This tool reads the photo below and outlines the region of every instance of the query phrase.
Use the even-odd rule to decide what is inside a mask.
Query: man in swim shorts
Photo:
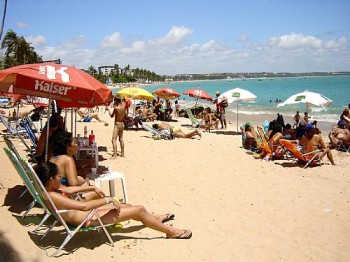
[[[124,149],[123,133],[124,129],[124,119],[126,116],[127,111],[126,110],[125,105],[121,100],[119,97],[115,97],[114,100],[114,105],[112,113],[109,108],[108,110],[110,115],[110,116],[115,118],[114,123],[114,127],[112,136],[112,140],[113,154],[112,158],[116,158],[117,156],[117,139],[119,138],[120,145],[121,149],[121,153],[120,156],[125,158]]]

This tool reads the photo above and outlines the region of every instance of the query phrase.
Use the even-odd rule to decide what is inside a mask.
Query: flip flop
[[[169,213],[170,214],[166,214],[166,217],[160,222],[164,223],[169,221],[174,220],[175,216],[175,214]]]
[[[183,230],[182,233],[179,234],[179,235],[172,237],[168,238],[171,239],[190,239],[192,236],[192,232],[189,230]]]

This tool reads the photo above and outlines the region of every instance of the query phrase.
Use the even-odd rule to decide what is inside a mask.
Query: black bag
[[[36,112],[34,112],[30,117],[33,122],[36,122],[40,120],[40,114]]]

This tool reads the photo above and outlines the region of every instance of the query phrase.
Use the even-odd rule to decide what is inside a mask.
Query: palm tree
[[[18,65],[22,64],[31,63],[42,62],[41,56],[39,56],[25,39],[23,36],[18,36],[13,30],[9,30],[6,34],[1,44],[2,49],[6,48],[4,61],[5,63],[5,67],[9,67]]]
[[[5,54],[6,60],[9,60],[10,56],[12,58],[11,60],[13,61],[13,65],[16,65],[17,63],[18,47],[19,49],[20,43],[20,39],[14,31],[10,30],[6,33],[6,34],[1,44],[1,48],[3,49],[6,48]]]

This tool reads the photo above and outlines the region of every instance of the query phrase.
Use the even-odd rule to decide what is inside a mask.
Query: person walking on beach
[[[294,119],[293,128],[297,128],[299,125],[300,115],[299,111],[296,111],[296,116],[295,114]]]
[[[112,137],[113,154],[112,158],[116,158],[117,156],[117,139],[119,138],[120,145],[121,149],[121,153],[120,155],[121,157],[125,157],[124,150],[124,142],[123,138],[124,124],[124,119],[127,113],[125,105],[121,100],[119,97],[115,97],[114,100],[114,105],[112,113],[108,108],[109,114],[110,116],[115,118],[114,123],[114,127]]]
[[[225,104],[227,107],[227,98],[224,97],[220,102],[219,100],[220,92],[218,91],[216,91],[216,97],[213,102],[214,103],[216,104],[216,110],[219,116],[218,117],[220,121],[222,130],[223,129],[226,129],[227,127],[225,112]]]

